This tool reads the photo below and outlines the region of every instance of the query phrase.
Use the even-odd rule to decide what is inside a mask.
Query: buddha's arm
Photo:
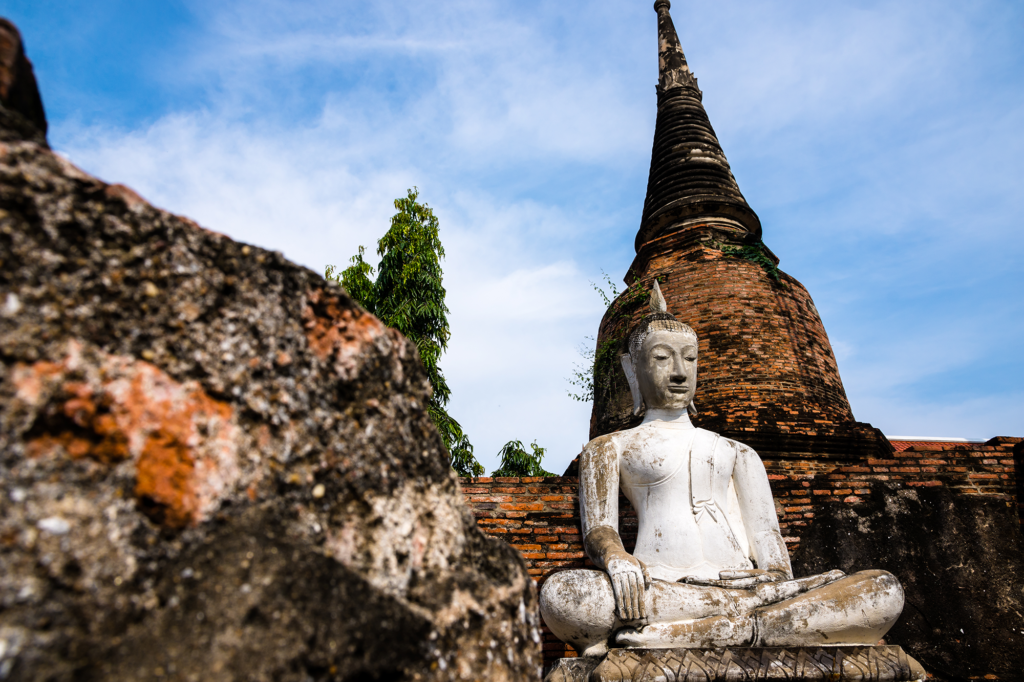
[[[792,579],[793,575],[787,549],[781,535],[768,478],[763,464],[756,452],[744,445],[738,444],[733,476],[742,518],[759,569],[779,574],[781,578]]]
[[[645,565],[625,550],[617,530],[618,521],[619,470],[617,450],[610,437],[601,437],[588,444],[580,459],[580,490],[581,516],[586,552],[593,562],[608,573],[612,584],[618,614],[622,620],[628,621],[646,617],[644,592],[651,582]]]
[[[585,550],[593,562],[602,569],[606,569],[609,558],[617,552],[626,553],[617,531],[618,521],[618,490],[619,486],[618,453],[609,438],[598,438],[588,444],[581,455],[579,491],[582,526]]]

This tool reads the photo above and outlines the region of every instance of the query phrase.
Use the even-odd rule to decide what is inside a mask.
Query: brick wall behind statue
[[[875,483],[885,481],[912,487],[946,486],[961,494],[997,497],[1017,507],[1024,496],[1018,493],[1016,467],[1024,464],[1024,438],[995,438],[984,444],[956,445],[919,445],[894,453],[888,459],[867,459],[849,462],[792,460],[765,460],[779,518],[780,528],[792,555],[822,504],[857,505]],[[502,539],[520,551],[538,587],[550,574],[561,570],[594,566],[585,555],[582,542],[576,477],[544,478],[492,478],[462,479],[463,493],[484,533]],[[636,539],[636,515],[629,503],[620,496],[620,532],[627,550],[632,550]],[[544,628],[545,663],[577,654],[572,650]]]

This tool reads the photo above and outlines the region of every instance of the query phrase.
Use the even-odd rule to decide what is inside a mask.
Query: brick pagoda
[[[636,256],[624,279],[633,287],[612,305],[602,321],[598,338],[599,372],[590,432],[591,438],[639,423],[641,417],[631,415],[632,402],[617,360],[632,324],[647,310],[642,300],[657,278],[670,311],[697,331],[700,345],[696,424],[747,443],[763,454],[798,456],[848,453],[851,448],[888,451],[881,433],[854,420],[829,340],[810,294],[797,280],[777,269],[778,259],[763,243],[761,222],[742,195],[704,108],[696,77],[690,72],[669,12],[669,1],[661,0],[654,5],[658,13],[659,57],[658,109],[646,201],[635,242]]]

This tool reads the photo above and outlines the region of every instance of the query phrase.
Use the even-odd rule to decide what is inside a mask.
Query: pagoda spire
[[[697,224],[708,224],[741,241],[760,240],[761,223],[741,193],[702,103],[702,94],[688,65],[670,14],[670,0],[656,0],[654,7],[658,15],[659,56],[658,110],[648,187],[641,224],[635,243],[637,251],[647,242],[661,235],[682,230]]]
[[[654,7],[658,15],[659,61],[659,82],[658,89],[659,93],[672,88],[682,86],[693,88],[700,95],[700,91],[697,85],[697,80],[690,70],[669,12],[670,6],[669,0],[656,0]]]

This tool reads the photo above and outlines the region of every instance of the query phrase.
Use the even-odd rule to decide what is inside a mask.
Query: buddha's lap
[[[828,573],[777,583],[770,590],[787,596],[763,599],[752,589],[730,588],[654,580],[644,591],[644,598],[648,605],[648,622],[658,622],[694,619],[715,616],[736,616],[762,608],[774,611],[831,611],[842,613],[856,608],[859,602],[870,602],[875,606],[898,616],[902,606],[902,590],[894,576],[884,571],[872,570],[855,573],[802,589],[794,594],[786,594],[786,587],[800,583],[809,585],[819,578],[828,578]],[[586,613],[602,623],[615,619],[615,599],[610,578],[606,572],[590,569],[577,569],[556,573],[548,578],[541,590],[541,606],[546,620],[569,618],[575,620]]]

